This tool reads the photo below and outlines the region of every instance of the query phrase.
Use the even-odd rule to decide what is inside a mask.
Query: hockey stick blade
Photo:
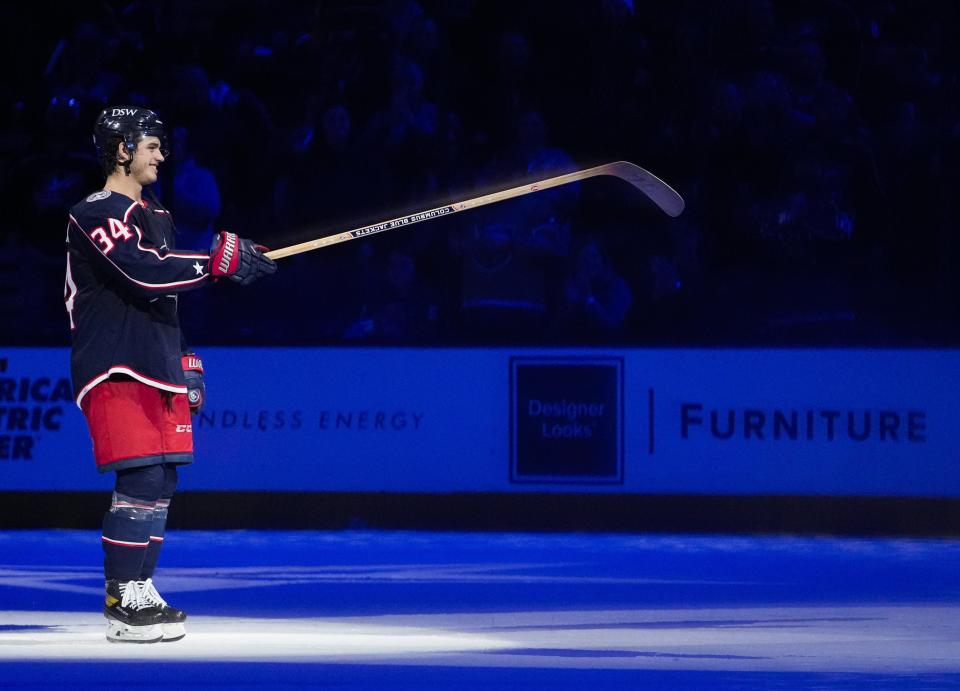
[[[626,161],[619,161],[577,171],[480,196],[408,215],[267,252],[266,257],[277,259],[386,231],[404,227],[417,223],[462,211],[598,176],[613,176],[626,181],[641,191],[663,211],[671,217],[680,216],[685,206],[681,196],[664,181],[637,165]]]

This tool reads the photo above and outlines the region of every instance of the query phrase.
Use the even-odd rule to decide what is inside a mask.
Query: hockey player
[[[73,341],[71,369],[76,400],[88,422],[97,470],[116,473],[111,505],[104,518],[102,539],[106,585],[105,610],[108,640],[144,643],[183,638],[185,613],[165,603],[151,580],[164,537],[168,505],[176,487],[178,466],[193,462],[191,414],[203,404],[202,362],[184,347],[177,315],[177,294],[227,278],[244,285],[276,270],[276,264],[261,252],[266,249],[226,231],[218,235],[210,252],[174,250],[174,225],[167,209],[142,197],[143,188],[157,180],[157,169],[168,154],[163,124],[153,111],[137,107],[110,107],[102,112],[95,123],[94,142],[106,179],[105,186],[74,206],[68,215],[65,299]]]

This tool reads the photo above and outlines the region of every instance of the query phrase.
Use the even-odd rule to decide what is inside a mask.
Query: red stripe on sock
[[[139,548],[144,548],[148,546],[149,542],[140,543],[138,542],[129,542],[116,540],[109,538],[105,536],[102,536],[101,540],[110,544],[124,547]]]

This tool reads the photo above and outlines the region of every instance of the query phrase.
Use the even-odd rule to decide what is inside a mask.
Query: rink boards
[[[208,406],[193,421],[197,461],[180,478],[183,489],[366,492],[549,492],[960,497],[960,435],[956,421],[960,415],[960,357],[956,351],[916,350],[573,349],[203,348]],[[0,490],[96,490],[109,488],[113,479],[96,474],[85,423],[69,391],[69,350],[53,348],[0,348]]]

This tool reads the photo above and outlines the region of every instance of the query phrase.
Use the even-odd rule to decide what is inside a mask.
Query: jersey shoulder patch
[[[88,196],[74,206],[70,212],[83,228],[89,229],[97,226],[106,223],[108,218],[124,221],[128,210],[133,206],[137,206],[136,202],[122,194],[112,192],[108,190],[101,190]]]
[[[111,195],[111,190],[101,190],[88,196],[85,201],[89,203],[105,199]]]

